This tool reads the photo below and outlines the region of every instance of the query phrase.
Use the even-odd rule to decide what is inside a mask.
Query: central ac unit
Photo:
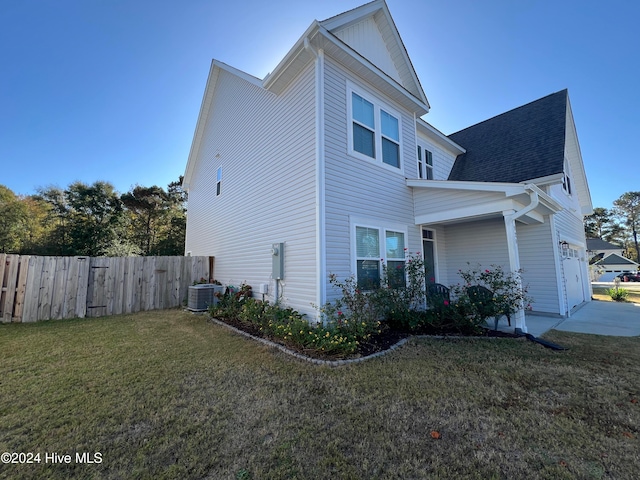
[[[206,311],[210,305],[216,304],[217,300],[215,296],[215,291],[221,291],[223,287],[218,285],[210,284],[199,284],[197,285],[189,286],[187,308],[191,311]]]

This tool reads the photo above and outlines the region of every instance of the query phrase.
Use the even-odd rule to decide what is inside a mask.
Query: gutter
[[[525,190],[529,195],[530,199],[530,203],[526,206],[519,210],[505,216],[505,220],[514,221],[519,218],[525,215],[536,208],[537,208],[540,203],[540,199],[537,191],[529,184],[525,185]]]

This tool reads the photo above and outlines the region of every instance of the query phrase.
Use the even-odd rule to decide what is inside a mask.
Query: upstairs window
[[[372,103],[364,99],[355,93],[352,93],[353,129],[353,149],[372,158],[376,158],[375,149],[375,132],[374,107]]]
[[[418,170],[418,174],[420,179],[433,180],[433,157],[432,152],[422,145],[418,145],[417,148]]]
[[[216,196],[219,196],[221,193],[221,189],[222,171],[222,167],[219,167],[217,170],[216,191]]]
[[[401,169],[401,146],[400,135],[401,127],[400,116],[389,108],[384,106],[372,97],[350,90],[350,102],[349,106],[351,119],[351,125],[349,131],[349,153],[353,155],[368,159],[372,159],[394,168]]]
[[[382,145],[382,161],[387,164],[397,168],[400,168],[400,151],[399,128],[399,123],[397,118],[383,110],[380,110],[381,121]]]
[[[572,193],[572,188],[571,179],[569,173],[568,163],[565,159],[564,165],[563,180],[563,190],[569,195],[573,194]]]

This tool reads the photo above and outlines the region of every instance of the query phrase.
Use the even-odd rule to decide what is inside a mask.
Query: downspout
[[[325,167],[324,126],[324,49],[317,50],[309,43],[309,37],[304,37],[304,48],[315,57],[315,108],[316,112],[315,125],[315,160],[316,192],[315,199],[316,233],[316,305],[321,308],[326,302],[326,249],[325,216]]]
[[[538,207],[540,202],[538,193],[532,189],[530,185],[525,185],[525,189],[529,190],[530,204],[515,212],[511,214],[505,216],[505,219],[508,218],[515,221],[517,219],[521,217]]]
[[[530,203],[519,210],[504,214],[504,218],[510,266],[512,271],[516,272],[520,270],[520,265],[516,229],[516,220],[537,208],[540,202],[538,193],[529,185],[525,185],[525,189],[529,195]],[[523,305],[514,315],[515,327],[516,333],[519,329],[523,333],[527,333],[524,311]]]

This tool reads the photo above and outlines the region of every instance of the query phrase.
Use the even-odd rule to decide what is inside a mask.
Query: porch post
[[[507,241],[509,260],[509,267],[512,272],[518,272],[520,268],[518,245],[516,231],[516,224],[514,216],[515,211],[513,210],[503,212]],[[523,333],[527,333],[527,330],[523,305],[520,305],[520,308],[515,313],[512,318],[515,329],[520,329]],[[521,284],[519,288],[523,288]]]

